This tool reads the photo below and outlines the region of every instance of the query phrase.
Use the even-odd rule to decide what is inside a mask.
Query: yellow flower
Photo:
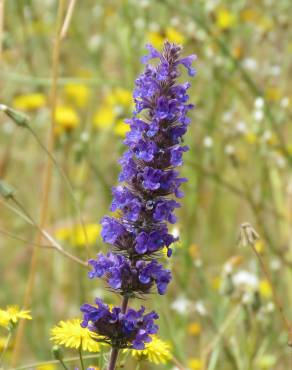
[[[200,255],[200,249],[198,245],[196,244],[192,244],[189,248],[189,252],[190,256],[194,259],[198,258]]]
[[[58,367],[54,364],[42,364],[44,365],[40,365],[36,367],[36,370],[54,370]]]
[[[118,88],[113,89],[113,91],[107,95],[106,100],[109,104],[114,105],[121,105],[125,107],[129,107],[132,103],[132,94],[130,91],[123,88],[118,87]]]
[[[171,42],[183,45],[185,42],[185,38],[177,29],[170,27],[169,26],[166,30],[166,39]]]
[[[264,279],[260,281],[259,286],[259,291],[262,297],[266,298],[270,298],[272,295],[272,289],[270,283],[265,279]]]
[[[216,23],[218,27],[219,28],[223,30],[227,30],[234,26],[235,22],[235,16],[228,10],[224,8],[219,8],[216,15]]]
[[[258,138],[256,134],[252,132],[249,132],[245,134],[245,139],[247,143],[253,145],[251,144],[255,144],[258,140]]]
[[[70,83],[65,86],[64,89],[65,94],[68,98],[71,101],[81,108],[85,106],[86,106],[90,96],[90,90],[86,85]]]
[[[254,246],[256,250],[259,254],[263,254],[265,249],[265,247],[264,243],[262,239],[260,239],[256,241]]]
[[[11,321],[14,325],[15,324],[20,320],[18,319],[26,319],[31,320],[32,318],[28,310],[20,310],[18,306],[15,305],[11,306],[7,306],[5,310],[0,309],[0,326],[4,327],[8,327],[8,326]]]
[[[45,106],[46,104],[46,98],[44,94],[38,93],[33,93],[29,94],[23,94],[18,96],[14,98],[13,103],[13,107],[20,110],[31,111],[36,110]]]
[[[168,362],[172,357],[172,355],[170,349],[170,345],[166,342],[162,341],[161,339],[154,335],[153,337],[152,335],[152,340],[150,343],[146,343],[145,348],[144,350],[136,350],[132,349],[128,350],[128,349],[123,351],[125,352],[130,351],[131,355],[137,359],[141,361],[142,360],[146,360],[155,364],[164,364]]]
[[[201,334],[202,328],[200,323],[198,322],[193,322],[188,325],[188,333],[191,335],[195,336],[199,336]]]
[[[88,368],[95,370],[100,370],[100,368],[96,366],[92,365],[89,365]]]
[[[103,105],[105,106],[101,106],[96,112],[94,118],[94,123],[97,128],[102,129],[108,128],[112,126],[114,124],[115,118],[115,113],[112,106],[107,105]]]
[[[275,87],[271,87],[267,89],[265,93],[265,96],[268,101],[274,102],[278,102],[281,98],[281,92],[279,88]]]
[[[181,33],[176,29],[172,27],[167,27],[164,32],[161,33],[157,31],[153,31],[148,33],[146,37],[149,42],[156,48],[161,48],[165,40],[167,40],[174,43],[183,44],[185,43],[185,38],[183,34]]]
[[[68,348],[74,348],[79,349],[82,345],[82,350],[92,352],[100,352],[100,343],[96,342],[93,338],[93,334],[86,328],[81,328],[81,319],[72,319],[65,321],[60,321],[56,326],[51,329],[51,341],[58,345],[63,345]]]
[[[217,276],[213,278],[211,282],[211,284],[212,288],[216,291],[219,291],[221,287],[222,283],[222,278],[221,276]]]
[[[115,125],[114,129],[114,133],[118,135],[118,136],[125,137],[126,133],[130,130],[130,126],[124,122],[125,121],[121,119],[120,121],[119,119]]]
[[[203,365],[203,361],[201,359],[195,358],[191,358],[193,359],[190,359],[188,363],[188,368],[189,366],[190,370],[203,370],[204,366]]]
[[[61,105],[60,105],[56,107],[55,115],[55,119],[56,125],[55,130],[56,134],[60,134],[64,132],[65,131],[70,131],[78,126],[80,122],[79,118],[77,114],[74,109],[69,106]]]
[[[255,10],[251,8],[245,8],[240,12],[240,16],[243,21],[250,22],[254,21],[257,17],[258,16]]]
[[[90,224],[85,224],[83,229],[83,225],[79,224],[71,226],[62,227],[56,230],[55,234],[57,239],[65,241],[74,246],[81,247],[86,245],[87,242],[90,246],[91,245],[95,244],[98,237],[99,237],[101,228],[99,224],[93,223],[88,223]]]
[[[149,42],[156,48],[161,48],[165,39],[161,34],[161,33],[156,31],[152,31],[148,33],[146,37]]]

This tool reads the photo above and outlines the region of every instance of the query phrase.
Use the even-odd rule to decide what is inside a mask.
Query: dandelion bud
[[[58,345],[54,345],[51,350],[53,355],[55,359],[60,361],[64,358],[62,350]]]
[[[14,188],[13,188],[8,184],[2,180],[0,180],[0,194],[3,198],[7,199],[11,199],[13,196],[15,192]]]
[[[5,105],[0,104],[0,111],[2,111],[9,117],[19,126],[23,127],[27,127],[29,123],[29,119],[26,115],[21,112],[15,110]]]

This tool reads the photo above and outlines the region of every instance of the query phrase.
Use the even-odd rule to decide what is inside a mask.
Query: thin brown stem
[[[59,0],[55,39],[52,56],[52,84],[50,96],[51,114],[51,123],[47,147],[49,152],[53,152],[54,146],[54,137],[55,113],[57,98],[57,85],[59,66],[59,61],[61,41],[60,36],[60,29],[63,17],[65,2],[64,0]],[[41,229],[43,229],[47,223],[49,211],[49,197],[51,188],[53,164],[50,158],[48,158],[46,164],[42,189],[41,211],[39,224]],[[39,251],[39,247],[34,247],[30,265],[29,275],[23,301],[23,308],[27,309],[30,307],[36,274],[37,272],[37,266]],[[22,343],[25,325],[25,320],[21,320],[17,330],[14,349],[12,357],[12,366],[15,366],[19,358],[22,347]],[[38,232],[36,238],[36,244],[40,244],[43,236],[42,232]]]
[[[273,283],[268,269],[262,257],[258,251],[256,249],[253,243],[249,243],[253,251],[257,257],[261,266],[263,272],[271,288],[273,297],[273,300],[279,312],[283,325],[283,327],[287,330],[288,334],[289,338],[291,334],[291,325],[284,312],[283,306],[278,295],[275,287]]]

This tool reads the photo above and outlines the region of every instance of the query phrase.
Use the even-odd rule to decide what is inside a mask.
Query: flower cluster
[[[116,211],[117,217],[104,217],[101,222],[102,226],[101,236],[104,242],[112,245],[113,253],[99,254],[96,260],[89,260],[92,270],[89,274],[90,278],[105,278],[110,288],[116,290],[127,300],[131,297],[148,293],[155,285],[159,294],[164,294],[171,279],[171,273],[156,261],[160,251],[166,246],[168,258],[172,253],[171,245],[177,240],[168,230],[168,223],[176,223],[174,212],[180,205],[173,197],[180,198],[184,195],[179,187],[186,181],[174,168],[183,164],[182,156],[189,148],[181,143],[190,121],[186,114],[194,107],[188,101],[189,97],[187,93],[190,83],[177,84],[176,80],[180,75],[179,67],[184,65],[190,76],[194,76],[195,72],[191,65],[195,58],[194,54],[185,58],[180,58],[181,47],[165,41],[162,54],[148,44],[149,54],[141,60],[146,64],[145,71],[137,78],[133,96],[135,104],[135,109],[132,118],[126,121],[130,128],[125,140],[128,149],[121,158],[120,163],[122,168],[119,178],[121,184],[113,189],[113,199],[110,211]],[[143,349],[145,343],[151,340],[150,335],[158,331],[152,320],[159,318],[155,312],[144,315],[144,308],[138,311],[115,307],[111,310],[97,299],[97,307],[86,304],[81,307],[84,317],[83,326],[104,337],[116,348],[132,347],[138,349]],[[153,58],[159,60],[156,66],[148,63]]]
[[[154,311],[144,315],[145,309],[142,305],[141,310],[128,309],[126,313],[123,313],[121,308],[117,307],[110,308],[99,299],[96,299],[96,303],[97,307],[88,304],[84,304],[81,308],[83,315],[83,321],[81,324],[82,327],[86,328],[104,338],[101,341],[108,342],[115,348],[125,348],[132,347],[136,349],[144,349],[144,344],[151,341],[150,335],[156,333],[158,329],[157,325],[154,324],[154,320],[158,318],[158,316]]]
[[[136,261],[133,265],[130,260],[122,255],[108,253],[105,257],[101,252],[96,259],[88,261],[94,270],[89,273],[89,278],[100,278],[106,275],[106,279],[110,287],[116,290],[120,290],[124,294],[130,294],[133,292],[148,293],[151,287],[155,282],[159,294],[164,294],[166,290],[167,286],[171,279],[171,274],[169,270],[165,270],[162,265],[155,260],[148,262],[141,260]]]

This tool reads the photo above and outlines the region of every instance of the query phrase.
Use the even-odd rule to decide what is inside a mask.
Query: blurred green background
[[[119,170],[118,159],[124,150],[123,140],[128,126],[122,120],[131,116],[132,104],[131,95],[135,79],[142,69],[140,59],[148,42],[159,48],[165,39],[184,45],[184,55],[197,53],[197,76],[191,81],[190,100],[196,104],[186,142],[190,147],[181,172],[190,180],[184,186],[185,195],[178,213],[179,222],[172,231],[180,236],[173,258],[165,262],[173,271],[174,279],[166,296],[152,295],[144,304],[160,313],[160,338],[170,343],[175,357],[186,369],[255,370],[266,369],[285,370],[291,367],[291,351],[287,345],[287,337],[273,300],[272,290],[251,249],[237,245],[240,225],[249,221],[262,238],[256,245],[271,274],[275,288],[288,315],[292,302],[291,277],[292,259],[292,216],[291,67],[292,46],[291,31],[292,2],[288,0],[181,1],[165,0],[76,1],[66,34],[60,42],[54,136],[54,156],[72,182],[75,195],[88,230],[90,258],[107,247],[100,240],[98,222],[108,211],[111,200],[111,187],[116,184]],[[32,128],[46,147],[50,128],[52,73],[52,55],[58,27],[57,16],[58,0],[0,0],[3,22],[0,79],[0,102],[28,114]],[[43,248],[39,250],[35,280],[30,295],[32,320],[26,323],[18,366],[51,359],[50,329],[60,321],[80,316],[78,307],[85,301],[92,302],[95,296],[102,296],[109,303],[117,303],[119,299],[106,289],[102,281],[88,281],[86,269],[54,251]],[[39,222],[47,157],[29,130],[18,127],[1,112],[0,117],[0,177],[16,188],[16,197],[33,219]],[[38,230],[8,208],[9,202],[1,199],[0,235],[1,271],[0,308],[16,304],[22,307],[29,274],[34,240]],[[46,230],[60,242],[66,251],[85,260],[87,255],[79,217],[64,179],[54,167],[47,211]],[[172,361],[158,366],[143,360],[139,369],[176,368]],[[10,368],[14,343],[13,337],[5,356],[5,368]],[[62,25],[71,2],[63,1]],[[126,369],[135,369],[138,362],[134,359],[126,363]],[[1,328],[0,351],[8,332]],[[64,350],[66,356],[76,355],[76,351]],[[86,360],[86,365],[100,363]]]

